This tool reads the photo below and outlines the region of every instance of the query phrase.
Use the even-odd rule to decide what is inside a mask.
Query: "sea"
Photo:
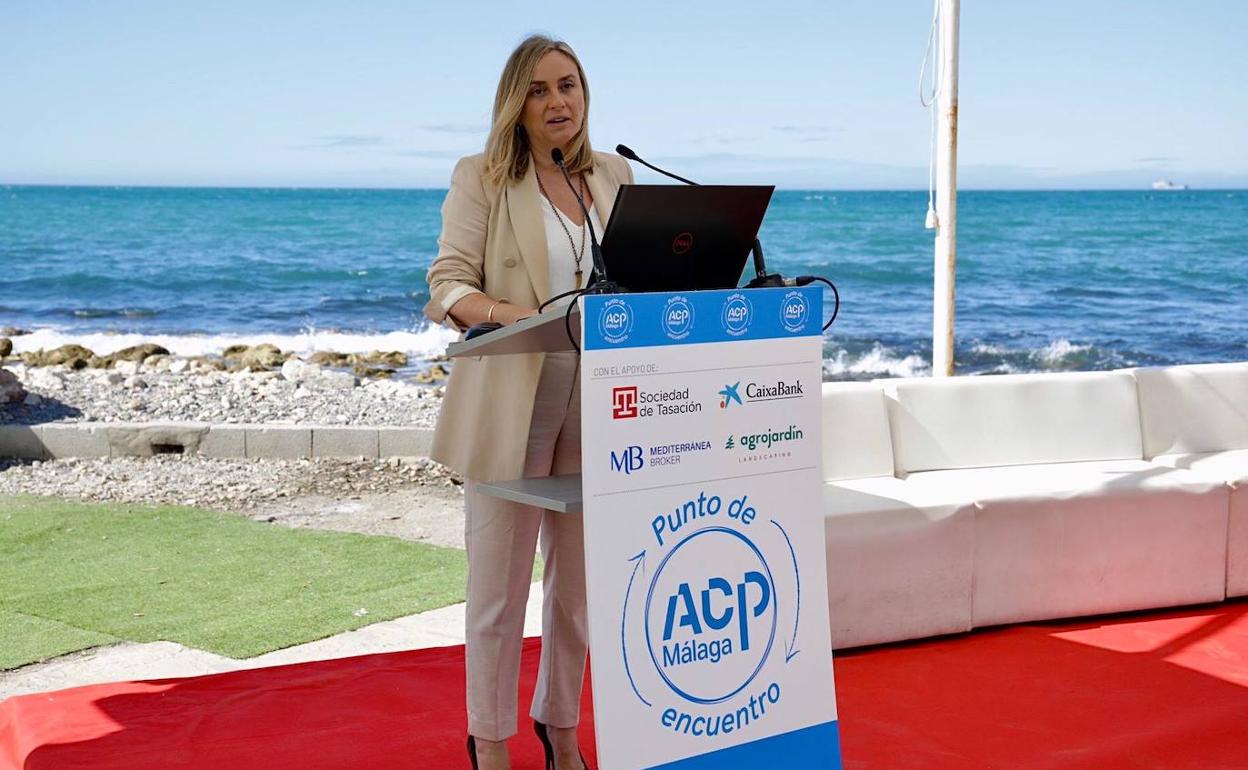
[[[425,274],[436,252],[443,190],[294,189],[0,186],[0,329],[30,332],[13,338],[17,351],[77,342],[102,354],[141,341],[154,341],[183,356],[218,352],[229,344],[271,341],[288,350],[402,350],[418,357],[435,357],[456,335],[425,320],[420,310],[429,297]],[[1111,369],[1129,366],[1248,360],[1248,190],[963,192],[958,195],[955,356],[959,375]],[[776,191],[760,234],[770,269],[789,276],[815,273],[834,282],[840,293],[839,313],[824,340],[827,379],[920,376],[931,373],[933,231],[925,229],[926,191]],[[833,313],[832,292],[825,292],[824,318]]]

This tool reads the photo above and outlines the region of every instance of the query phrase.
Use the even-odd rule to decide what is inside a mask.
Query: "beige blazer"
[[[523,180],[495,188],[483,179],[484,155],[480,154],[461,159],[456,165],[442,210],[443,224],[438,253],[427,275],[431,298],[423,311],[434,322],[450,322],[446,311],[465,295],[478,290],[520,306],[534,308],[550,297],[547,249],[540,194],[532,164]],[[467,478],[489,482],[521,477],[525,451],[543,354],[523,354],[457,359],[453,365],[432,444],[431,457]],[[595,152],[593,170],[586,177],[600,221],[607,222],[620,184],[632,183],[631,169],[621,157]]]

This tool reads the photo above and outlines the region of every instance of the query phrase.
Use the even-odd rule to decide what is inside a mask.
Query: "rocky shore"
[[[156,345],[139,345],[102,357],[79,345],[66,345],[53,350],[29,352],[7,359],[0,374],[0,424],[31,424],[80,421],[97,422],[191,421],[221,423],[307,423],[311,424],[432,427],[437,418],[448,363],[422,362],[413,367],[404,353],[378,351],[368,354],[313,353],[306,360],[270,345],[228,348],[221,355],[179,359]]]
[[[0,495],[52,496],[74,501],[182,505],[236,513],[276,525],[386,535],[456,547],[463,547],[462,480],[443,467],[425,458],[393,458],[381,461],[326,459],[244,461],[167,455],[148,458],[123,457],[106,460],[67,459],[43,462],[28,462],[0,459]]]

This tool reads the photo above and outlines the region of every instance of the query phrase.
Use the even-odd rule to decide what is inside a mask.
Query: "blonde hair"
[[[530,163],[530,142],[520,122],[534,71],[541,57],[554,50],[567,56],[575,63],[585,102],[581,126],[569,144],[565,162],[569,173],[589,172],[592,168],[593,158],[588,133],[589,88],[580,61],[567,43],[542,35],[532,35],[521,42],[509,56],[500,76],[494,103],[491,129],[486,143],[485,160],[485,175],[488,181],[498,186],[523,179]]]

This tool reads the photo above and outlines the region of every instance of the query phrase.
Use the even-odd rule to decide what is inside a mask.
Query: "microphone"
[[[551,150],[551,159],[559,168],[569,188],[578,202],[583,214],[585,223],[589,230],[591,242],[591,252],[594,272],[602,285],[599,290],[608,291],[615,291],[614,285],[607,280],[606,267],[602,256],[601,247],[591,220],[590,214],[579,191],[573,183],[565,164],[564,155],[561,149],[557,147]]]
[[[646,161],[639,156],[630,148],[622,144],[618,144],[616,148],[617,153],[627,159],[638,162],[656,172],[673,179],[692,186],[698,186],[698,183],[685,178],[657,167]]]
[[[756,276],[747,284],[747,288],[774,287],[783,285],[783,278],[778,274],[768,275],[760,240],[756,237],[751,249]],[[635,161],[660,174],[692,186],[699,186],[697,183],[653,165],[640,157],[630,148],[622,144],[617,144],[616,152],[624,158]]]

